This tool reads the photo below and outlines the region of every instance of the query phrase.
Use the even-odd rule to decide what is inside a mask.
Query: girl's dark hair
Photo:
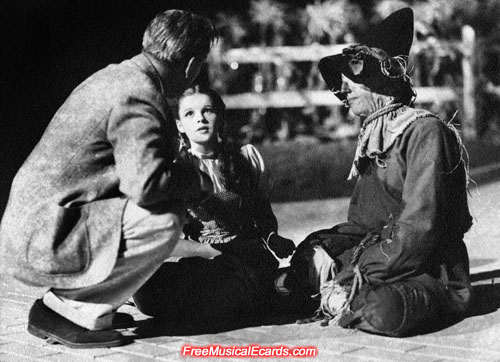
[[[217,151],[217,157],[221,162],[221,171],[223,178],[223,183],[227,190],[243,195],[247,193],[252,193],[258,189],[258,180],[253,171],[250,163],[242,154],[239,146],[227,139],[226,132],[225,105],[218,92],[204,85],[196,84],[185,90],[182,95],[177,98],[175,105],[175,116],[177,120],[180,117],[179,106],[182,100],[187,97],[196,94],[204,94],[210,97],[213,103],[218,119],[219,142]],[[179,151],[179,157],[182,161],[192,163],[194,155],[188,152],[190,145],[189,140],[185,134],[180,134],[181,140],[181,147]]]

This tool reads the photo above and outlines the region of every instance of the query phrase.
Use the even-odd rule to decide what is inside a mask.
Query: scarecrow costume
[[[413,12],[408,7],[392,14],[379,25],[365,44],[348,47],[342,54],[325,57],[319,62],[319,69],[328,86],[340,100],[346,100],[346,95],[342,91],[342,75],[378,94],[394,96],[393,101],[364,118],[350,178],[356,180],[346,223],[312,233],[298,246],[283,284],[290,290],[316,301],[318,308],[313,316],[301,322],[321,321],[323,325],[334,324],[378,334],[399,337],[442,327],[464,317],[471,297],[468,254],[462,237],[472,224],[467,203],[467,176],[462,156],[462,145],[455,129],[430,112],[412,108],[415,95],[408,73],[408,56],[413,37]]]

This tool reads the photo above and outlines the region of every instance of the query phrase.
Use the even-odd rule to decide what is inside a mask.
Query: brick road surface
[[[95,361],[194,361],[215,360],[181,356],[182,345],[203,346],[207,345],[240,346],[255,344],[267,346],[312,346],[317,348],[318,354],[315,358],[296,358],[297,362],[303,360],[346,362],[369,361],[427,362],[464,361],[500,361],[500,285],[495,278],[500,278],[500,181],[486,182],[478,177],[483,183],[470,187],[470,205],[475,224],[466,236],[466,241],[470,254],[475,293],[475,298],[470,316],[457,324],[437,332],[400,339],[372,335],[357,331],[341,329],[333,326],[321,327],[316,323],[304,325],[299,325],[289,321],[243,328],[212,334],[190,334],[168,335],[158,330],[154,323],[131,305],[121,306],[120,311],[131,314],[137,322],[137,328],[123,330],[124,334],[134,339],[133,343],[123,347],[76,350],[57,345],[52,345],[26,332],[28,311],[34,300],[43,294],[44,290],[25,286],[3,276],[0,282],[0,362],[17,361],[62,361],[66,362]],[[344,218],[348,199],[336,199],[311,202],[279,204],[273,205],[285,235],[300,240],[310,231],[331,226]],[[293,220],[304,210],[310,210],[312,204],[319,215],[301,215],[309,220],[306,226]],[[252,358],[251,361],[269,361],[269,358]],[[241,361],[241,358],[223,358],[228,361]]]

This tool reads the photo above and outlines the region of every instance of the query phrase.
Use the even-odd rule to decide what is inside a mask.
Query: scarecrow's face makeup
[[[350,110],[355,116],[365,117],[383,107],[389,101],[390,97],[373,92],[373,91],[364,84],[356,83],[342,74],[342,83],[341,92],[345,93],[346,99],[345,105],[350,108]]]

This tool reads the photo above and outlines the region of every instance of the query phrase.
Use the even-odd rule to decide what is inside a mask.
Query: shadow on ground
[[[293,324],[303,315],[288,314],[290,315],[268,316],[260,317],[256,315],[248,316],[241,318],[241,316],[228,316],[228,318],[221,321],[184,321],[180,322],[164,321],[158,320],[154,318],[145,319],[136,323],[137,327],[134,331],[135,339],[149,338],[163,336],[188,336],[220,333],[244,328],[268,325],[276,325]]]
[[[493,284],[495,278],[500,277],[500,269],[488,272],[475,274],[471,276],[474,283],[481,283],[473,286],[473,296],[468,313],[465,319],[452,324],[441,330],[437,329],[433,331],[442,336],[454,336],[466,334],[468,335],[482,331],[486,331],[500,322],[500,318],[496,312],[500,307],[500,284]]]
[[[488,314],[497,311],[500,307],[500,284],[495,284],[495,279],[500,277],[500,270],[493,270],[488,272],[478,273],[471,276],[472,282],[486,282],[483,284],[475,285],[473,288],[473,298],[470,310],[470,317]]]
[[[149,338],[163,336],[191,336],[196,335],[221,333],[244,328],[271,325],[277,325],[294,324],[297,320],[309,316],[317,309],[317,302],[312,303],[303,299],[298,300],[293,298],[284,300],[278,304],[272,304],[273,307],[262,306],[251,312],[245,313],[241,311],[237,313],[234,312],[224,313],[224,311],[208,315],[206,313],[195,316],[188,316],[179,314],[177,318],[171,314],[169,318],[153,318],[137,321],[134,333],[136,339]]]
[[[137,327],[134,331],[134,339],[141,339],[165,336],[192,336],[196,335],[220,333],[244,328],[268,325],[277,325],[294,324],[297,320],[307,315],[275,313],[263,316],[255,315],[250,315],[243,317],[239,315],[229,316],[218,321],[211,320],[182,322],[163,321],[152,318],[137,321]],[[494,278],[500,278],[500,269],[486,272],[474,274],[470,277],[474,283],[485,283],[474,285],[473,290],[473,298],[468,315],[463,322],[458,321],[445,326],[430,326],[425,331],[421,331],[417,334],[424,334],[437,332],[443,335],[454,335],[478,329],[485,329],[492,323],[498,323],[492,319],[488,315],[500,309],[500,284],[494,284]],[[481,323],[476,322],[477,317],[481,319]],[[486,320],[490,321],[485,325]]]

